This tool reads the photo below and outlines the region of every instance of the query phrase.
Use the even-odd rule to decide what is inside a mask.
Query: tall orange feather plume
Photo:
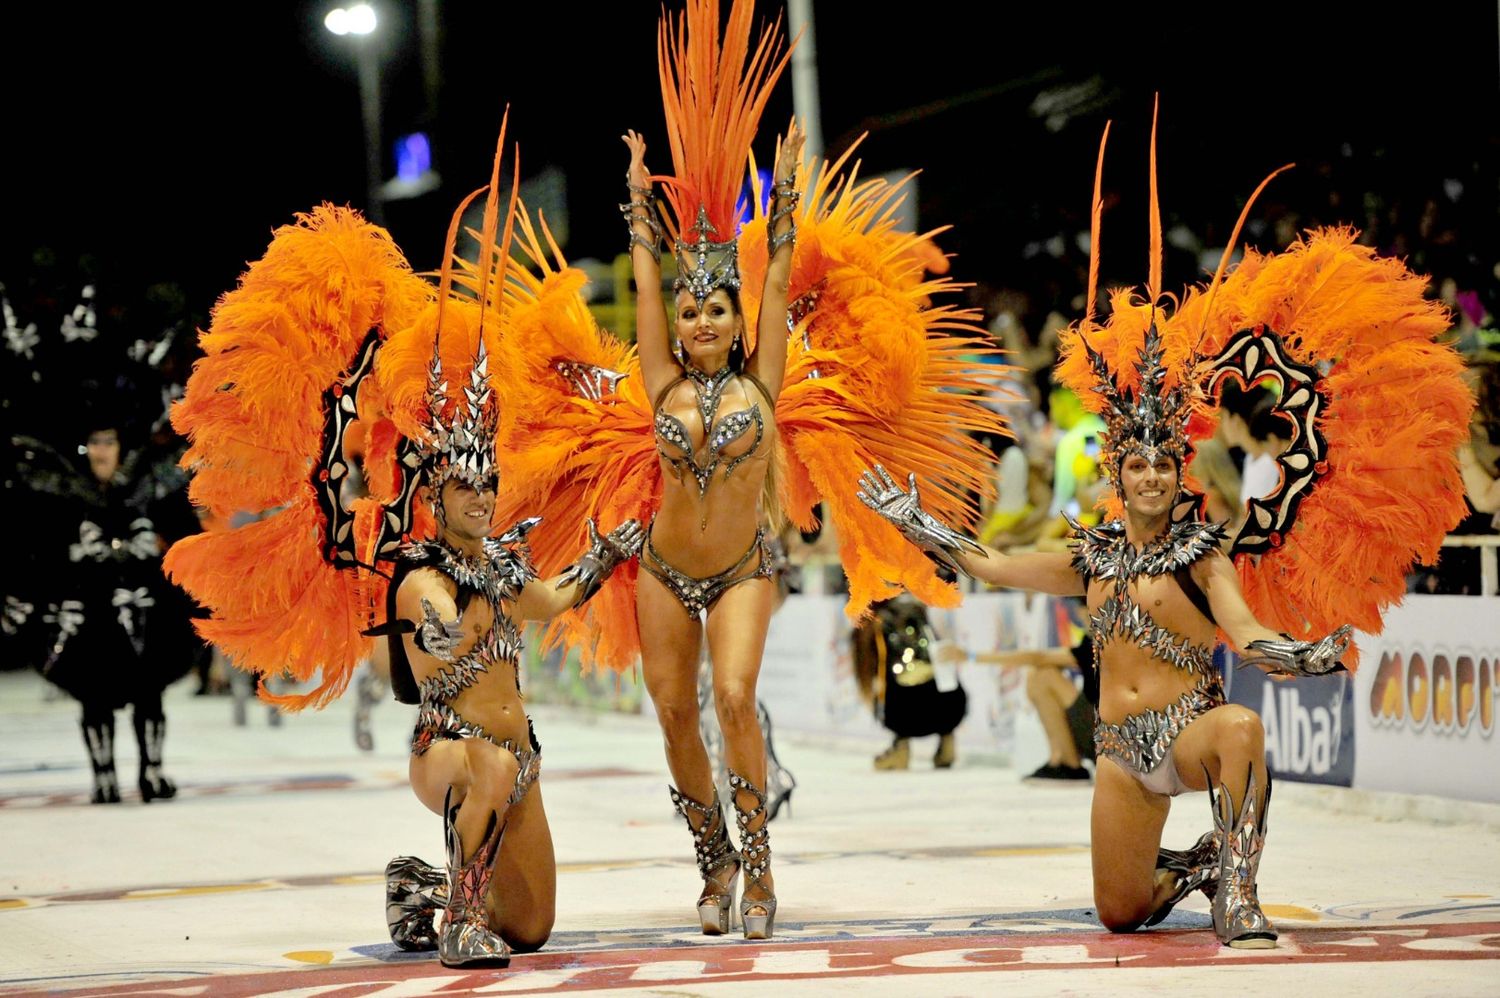
[[[1102,213],[1103,209],[1102,192],[1102,177],[1105,153],[1110,125],[1107,121],[1101,139],[1098,154],[1090,215],[1091,221],[1090,257],[1086,306],[1082,322],[1084,327],[1090,327],[1094,320],[1098,282]]]
[[[1158,189],[1157,158],[1157,120],[1159,108],[1159,95],[1157,95],[1153,107],[1149,162],[1149,254],[1147,290],[1150,301],[1153,306],[1160,301],[1163,257],[1163,248],[1161,218]]]
[[[750,47],[754,0],[733,0],[721,43],[718,0],[690,0],[675,20],[664,14],[658,29],[658,57],[661,91],[675,175],[653,178],[662,182],[671,211],[665,221],[670,238],[691,241],[698,237],[695,225],[700,205],[717,233],[710,237],[723,243],[736,237],[736,203],[744,182],[749,150],[772,88],[787,64],[791,49],[781,51],[780,19],[762,31],[752,53]]]

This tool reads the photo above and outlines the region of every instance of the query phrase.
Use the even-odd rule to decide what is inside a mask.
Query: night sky
[[[1370,5],[1119,5],[1106,15],[1054,3],[1021,18],[999,3],[910,5],[897,22],[867,15],[885,5],[815,0],[824,135],[832,153],[868,129],[863,156],[871,171],[921,167],[921,224],[954,224],[940,244],[957,254],[954,276],[1001,286],[1034,282],[1025,247],[1085,225],[1098,133],[1113,117],[1104,244],[1105,281],[1140,283],[1146,269],[1145,164],[1153,92],[1161,92],[1160,172],[1166,220],[1220,239],[1257,181],[1282,162],[1305,164],[1272,188],[1265,209],[1328,222],[1342,209],[1359,222],[1366,205],[1330,204],[1330,190],[1370,189],[1400,205],[1444,196],[1444,180],[1462,178],[1465,193],[1447,209],[1462,218],[1471,255],[1496,259],[1497,9],[1490,3],[1413,6],[1401,22],[1369,20]],[[2,15],[10,127],[4,135],[5,220],[0,265],[10,274],[44,244],[66,261],[91,252],[107,283],[179,282],[201,313],[263,249],[273,228],[322,200],[361,205],[365,188],[356,73],[349,43],[322,28],[326,3],[121,5]],[[526,177],[553,166],[567,179],[569,256],[609,256],[625,246],[618,212],[626,154],[617,137],[628,126],[646,132],[653,169],[667,170],[654,56],[657,4],[448,3],[442,4],[441,87],[432,131],[443,189],[392,208],[387,221],[416,267],[434,267],[450,207],[486,179],[502,108],[509,101]],[[387,140],[425,121],[413,2],[379,7]],[[766,113],[761,154],[792,111],[789,75]],[[1169,260],[1167,286],[1196,279],[1190,258]],[[1071,111],[1048,121],[1039,102],[1072,98]]]

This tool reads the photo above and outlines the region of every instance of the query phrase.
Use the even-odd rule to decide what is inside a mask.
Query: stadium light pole
[[[379,65],[373,35],[379,22],[374,9],[369,3],[357,3],[346,7],[337,7],[330,10],[324,18],[325,27],[335,35],[353,36],[360,93],[364,139],[367,198],[366,217],[376,224],[384,224],[380,122],[380,98]]]

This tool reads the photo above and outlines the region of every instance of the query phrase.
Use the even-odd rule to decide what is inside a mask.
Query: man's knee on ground
[[[543,918],[539,917],[526,924],[507,927],[503,937],[515,953],[535,952],[543,947],[549,940],[554,920],[550,917]]]
[[[1109,932],[1126,933],[1132,932],[1142,925],[1149,913],[1142,905],[1105,905],[1099,904],[1097,909],[1100,922]]]
[[[539,951],[550,939],[550,931],[538,933],[517,937],[513,939],[506,939],[514,953],[529,953]]]
[[[1101,924],[1111,932],[1129,933],[1140,927],[1151,913],[1152,897],[1151,892],[1143,893],[1116,891],[1105,893],[1095,892],[1095,906]]]

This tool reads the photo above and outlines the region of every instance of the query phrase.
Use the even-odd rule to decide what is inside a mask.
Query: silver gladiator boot
[[[452,793],[450,789],[445,805],[445,832],[449,894],[443,924],[437,932],[437,947],[441,963],[446,967],[507,966],[512,953],[507,943],[489,927],[487,901],[497,856],[504,830],[497,816],[492,814],[484,835],[466,859],[464,845],[456,828],[457,806],[450,806]]]
[[[704,805],[683,794],[674,787],[669,786],[669,793],[675,809],[687,822],[693,837],[696,861],[704,886],[697,903],[701,930],[704,935],[721,935],[730,931],[731,913],[740,866],[728,834],[724,813],[716,790],[711,805]],[[699,824],[695,827],[689,812],[699,815]]]
[[[1272,788],[1268,774],[1264,803],[1257,803],[1256,782],[1252,770],[1238,815],[1234,814],[1232,798],[1223,783],[1211,795],[1216,834],[1220,837],[1219,881],[1212,908],[1215,931],[1222,944],[1237,948],[1275,948],[1277,933],[1261,909],[1257,893],[1257,874],[1266,832],[1266,819]]]
[[[763,887],[763,878],[769,869],[770,855],[767,807],[767,798],[761,789],[730,769],[729,780],[740,838],[740,862],[746,877],[746,891],[752,886]],[[764,940],[773,937],[777,900],[774,894],[762,899],[752,899],[741,895],[740,909],[744,938],[750,940]],[[748,809],[741,807],[739,797],[742,792],[754,798],[756,804]],[[756,908],[762,909],[764,914],[750,914]],[[757,817],[761,819],[757,827],[751,828]]]

